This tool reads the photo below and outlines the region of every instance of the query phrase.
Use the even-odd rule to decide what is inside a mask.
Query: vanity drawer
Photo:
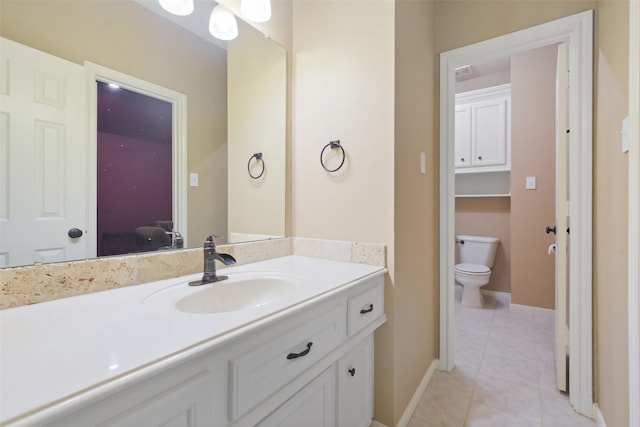
[[[346,319],[344,302],[302,319],[291,319],[296,326],[281,333],[263,337],[261,344],[252,347],[240,346],[242,352],[229,358],[230,398],[229,403],[229,418],[234,422],[261,402],[301,374],[341,344],[345,339],[345,329]]]
[[[352,336],[358,332],[366,326],[384,313],[384,287],[383,277],[374,279],[377,285],[369,289],[348,299],[347,307],[348,331],[348,336]]]

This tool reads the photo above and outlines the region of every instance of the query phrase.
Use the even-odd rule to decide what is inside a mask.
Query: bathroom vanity
[[[5,426],[259,426],[369,426],[373,412],[373,331],[385,321],[383,267],[292,256],[224,269],[229,280],[198,287],[186,285],[199,275],[178,278],[0,311],[1,341],[0,425]]]

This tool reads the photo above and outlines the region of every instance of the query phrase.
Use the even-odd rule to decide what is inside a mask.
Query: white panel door
[[[567,321],[568,253],[568,228],[569,206],[568,179],[569,174],[568,167],[568,148],[567,117],[568,107],[567,96],[568,88],[567,47],[564,43],[558,46],[558,56],[556,82],[556,198],[555,202],[556,218],[555,307],[555,326],[556,366],[557,386],[559,390],[567,391],[567,355],[568,333]]]
[[[0,37],[1,70],[0,81],[0,174],[3,183],[0,188],[0,267],[79,259],[92,255],[86,246],[86,170],[87,154],[85,77],[84,67]],[[68,231],[75,227],[84,233],[81,237],[71,238]]]

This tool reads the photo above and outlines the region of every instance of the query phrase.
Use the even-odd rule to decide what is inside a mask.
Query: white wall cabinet
[[[373,415],[373,331],[385,321],[383,293],[383,274],[376,274],[315,303],[306,303],[294,310],[237,335],[219,347],[181,357],[173,357],[178,361],[162,365],[162,369],[144,369],[135,374],[137,379],[124,386],[115,385],[100,394],[79,397],[86,402],[71,412],[53,420],[44,416],[41,423],[30,423],[29,426],[72,427],[108,426],[113,427],[197,427],[292,426],[319,427],[342,426],[348,427],[369,426]]]
[[[502,85],[494,87],[463,93],[456,95],[455,119],[455,173],[492,172],[510,170],[511,144],[510,103],[510,85]]]

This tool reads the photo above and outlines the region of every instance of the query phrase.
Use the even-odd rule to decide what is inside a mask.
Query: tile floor
[[[481,310],[460,305],[462,288],[456,285],[455,368],[451,373],[436,371],[407,427],[461,427],[465,426],[510,427],[571,427],[596,426],[593,421],[574,412],[569,403],[567,396],[555,388],[554,336],[554,319],[552,314],[541,312],[510,311],[507,303],[485,295],[485,305]]]

